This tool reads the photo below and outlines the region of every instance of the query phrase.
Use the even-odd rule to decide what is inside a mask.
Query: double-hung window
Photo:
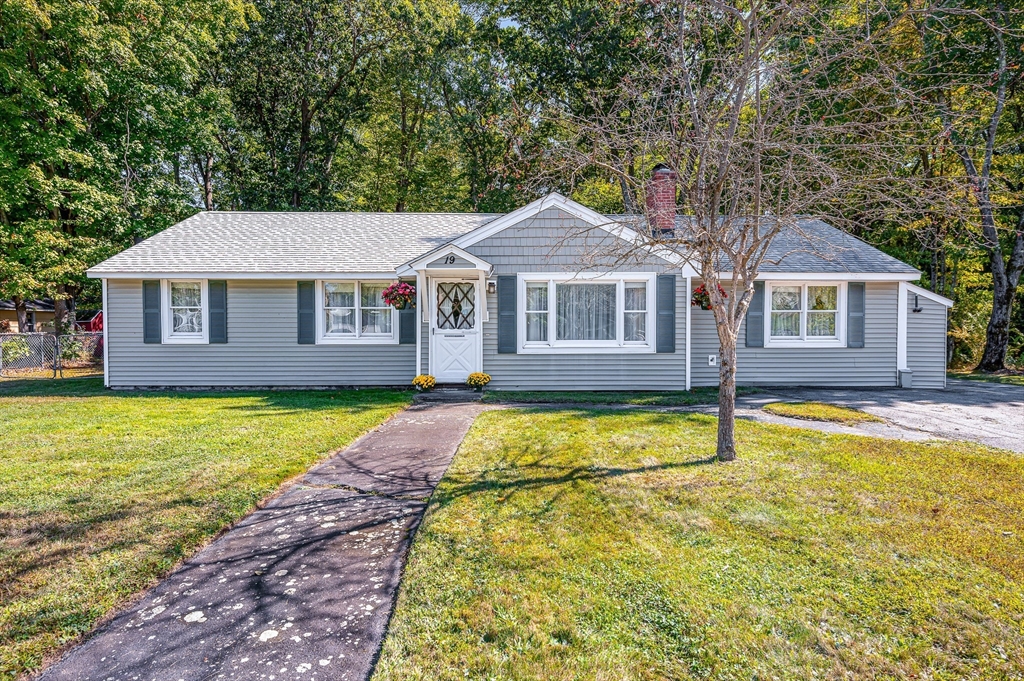
[[[382,294],[390,282],[336,281],[321,282],[319,294],[321,311],[319,316],[320,342],[345,342],[354,341],[377,342],[393,342],[395,338],[395,324],[393,308],[384,302]]]
[[[842,339],[843,327],[840,309],[844,286],[832,283],[771,283],[769,287],[770,314],[768,320],[769,344],[781,345],[790,342],[804,342],[839,343]]]
[[[604,348],[610,351],[652,351],[653,319],[649,312],[653,307],[654,275],[520,275],[521,322],[520,343],[525,352],[542,352],[563,349],[570,351],[574,348]]]
[[[163,306],[163,321],[161,325],[164,343],[208,343],[207,281],[203,280],[163,280],[161,294]]]

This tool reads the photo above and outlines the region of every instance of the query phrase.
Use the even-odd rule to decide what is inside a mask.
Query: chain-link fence
[[[102,374],[103,370],[103,332],[79,333],[60,336],[58,340],[58,358],[57,369],[61,376],[74,376]]]
[[[29,377],[40,376],[57,377],[57,339],[53,334],[35,333],[18,333],[16,334],[0,334],[0,377]]]
[[[103,373],[103,333],[81,333],[59,336],[43,333],[12,333],[0,334],[0,376],[7,378],[47,378],[98,375]]]

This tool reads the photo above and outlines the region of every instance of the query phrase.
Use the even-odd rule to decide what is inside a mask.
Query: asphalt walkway
[[[477,402],[418,403],[319,465],[203,550],[39,676],[40,680],[87,680],[192,681],[202,679],[335,680],[367,678],[372,670],[393,606],[412,534],[422,518],[429,497],[476,416],[486,408]]]

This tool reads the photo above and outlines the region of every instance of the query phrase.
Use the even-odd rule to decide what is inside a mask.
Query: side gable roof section
[[[553,192],[541,198],[459,237],[450,242],[455,246],[464,249],[504,230],[537,215],[545,210],[553,208],[564,212],[629,243],[638,244],[642,242],[638,233],[626,224],[611,217],[600,214],[556,192]],[[695,274],[685,258],[667,248],[659,248],[646,245],[642,247],[652,254],[674,265],[682,267],[685,274],[691,275]]]
[[[908,292],[921,296],[950,308],[954,305],[954,301],[938,294],[916,285],[907,283],[907,288]]]

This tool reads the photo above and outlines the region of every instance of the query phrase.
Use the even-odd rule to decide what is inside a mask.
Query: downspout
[[[897,383],[898,387],[903,387],[901,377],[903,371],[908,371],[907,356],[907,308],[908,290],[906,282],[901,281],[898,285],[897,318]]]

